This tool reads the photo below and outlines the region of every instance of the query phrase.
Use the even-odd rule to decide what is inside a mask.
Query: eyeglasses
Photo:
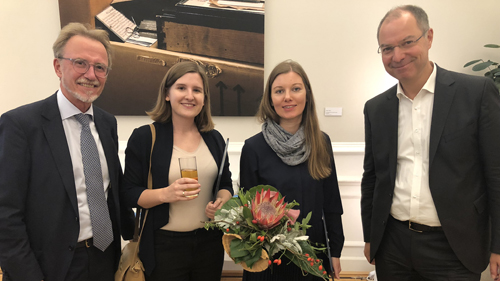
[[[59,59],[63,59],[71,61],[73,65],[74,70],[80,74],[84,74],[89,70],[90,66],[94,66],[94,72],[95,76],[102,78],[106,78],[109,72],[110,68],[105,65],[100,63],[92,64],[87,61],[87,60],[83,59],[75,58],[77,59],[69,58],[59,57]]]
[[[126,27],[126,32],[129,36],[130,37],[135,38],[139,38],[140,36],[139,32],[139,28],[137,27],[133,28],[129,27]]]
[[[419,40],[428,32],[426,30],[420,37],[415,40],[408,40],[404,41],[400,44],[396,45],[397,46],[385,45],[379,46],[378,51],[376,51],[380,54],[381,53],[383,55],[391,55],[394,51],[395,48],[398,47],[403,50],[409,49],[416,45]]]

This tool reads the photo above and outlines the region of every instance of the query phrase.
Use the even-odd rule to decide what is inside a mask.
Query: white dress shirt
[[[436,77],[436,67],[433,63],[433,71],[425,84],[413,100],[407,97],[399,82],[397,89],[397,96],[399,100],[398,127],[398,146],[396,179],[393,200],[391,208],[391,215],[395,218],[402,221],[410,221],[431,226],[441,226],[432,197],[429,186],[429,154],[430,134]]]
[[[78,241],[86,240],[92,237],[92,231],[89,207],[88,206],[86,188],[80,144],[81,124],[75,119],[74,115],[82,113],[79,109],[72,104],[62,93],[60,89],[57,93],[57,100],[64,130],[70,153],[72,164],[76,190],[79,215],[80,231]],[[93,119],[93,107],[91,106],[85,114],[90,114],[92,118],[89,125],[98,149],[102,172],[103,180],[103,186],[106,198],[108,194],[107,188],[110,182],[108,168],[103,148]]]

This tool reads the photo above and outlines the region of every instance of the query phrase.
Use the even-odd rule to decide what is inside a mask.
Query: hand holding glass
[[[191,157],[187,157],[179,158],[179,165],[181,173],[181,177],[184,178],[190,178],[198,180],[198,175],[197,171],[196,158],[195,156]],[[187,188],[186,191],[192,191],[197,190],[197,188]],[[185,197],[196,197],[199,195],[197,194],[193,195],[187,196]]]

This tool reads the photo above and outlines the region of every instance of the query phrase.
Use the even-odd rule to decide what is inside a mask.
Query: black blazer
[[[125,205],[136,208],[141,208],[137,203],[140,196],[147,187],[147,182],[152,139],[150,125],[145,125],[134,130],[128,142],[126,150],[124,184],[122,190],[122,197]],[[171,122],[162,123],[154,122],[156,133],[156,141],[153,150],[153,155],[151,161],[151,171],[153,179],[153,189],[165,187],[169,185],[169,171],[173,148],[173,127]],[[169,204],[165,203],[154,207],[149,210],[148,216],[141,239],[140,248],[140,257],[147,273],[149,276],[155,267],[154,248],[154,231],[161,228],[169,222]],[[222,158],[225,146],[224,140],[219,132],[215,130],[200,133],[210,151],[219,169],[222,163]],[[229,163],[227,155],[220,184],[220,190],[225,189],[233,194],[231,175],[229,168]],[[213,191],[215,193],[216,182],[214,182]]]
[[[0,265],[5,274],[13,280],[64,280],[72,259],[79,232],[79,218],[72,163],[57,103],[57,96],[54,94],[47,99],[23,106],[3,114],[0,120]],[[125,236],[129,240],[133,233],[133,221],[130,215],[132,211],[120,207],[118,190],[122,174],[118,156],[118,142],[116,120],[113,116],[94,106],[94,119],[106,157],[111,181],[108,200],[114,233],[116,256],[120,255],[120,226],[126,222],[128,227]]]
[[[500,151],[500,100],[498,90],[491,81],[483,77],[471,76],[448,71],[437,66],[437,71],[430,137],[429,160],[429,185],[439,218],[446,236],[453,250],[462,263],[470,270],[477,273],[482,272],[488,264],[490,252],[500,253]],[[371,259],[373,259],[380,245],[390,213],[395,182],[397,161],[398,121],[398,111],[399,103],[395,86],[387,91],[368,101],[365,106],[365,148],[364,171],[361,186],[362,195],[361,204],[364,240],[371,243]],[[492,227],[490,244],[490,221]]]

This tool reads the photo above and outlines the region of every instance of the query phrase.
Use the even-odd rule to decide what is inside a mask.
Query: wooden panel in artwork
[[[71,22],[77,22],[90,24],[93,27],[95,27],[95,16],[109,6],[112,0],[59,0],[60,22],[62,27]]]
[[[252,32],[227,29],[220,29],[203,26],[186,24],[181,24],[165,21],[163,23],[162,30],[164,34],[164,43],[166,50],[214,57],[252,63],[264,64],[264,34]]]
[[[156,101],[161,80],[172,65],[180,61],[189,60],[195,61],[207,70],[209,81],[212,115],[217,116],[254,116],[257,110],[263,90],[263,82],[264,68],[260,65],[239,63],[205,57],[138,46],[126,43],[112,42],[114,53],[112,70],[109,75],[102,96],[95,101],[96,105],[115,115],[145,115],[145,110],[150,110]]]

